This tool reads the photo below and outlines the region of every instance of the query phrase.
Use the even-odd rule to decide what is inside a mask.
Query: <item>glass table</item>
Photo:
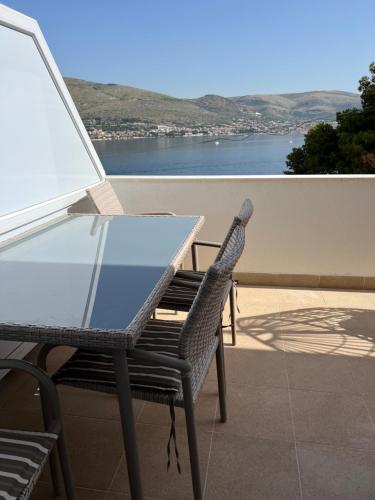
[[[139,468],[126,355],[135,345],[143,329],[203,224],[203,218],[196,216],[130,216],[66,215],[43,227],[6,244],[0,250],[0,341],[36,342],[51,345],[66,345],[109,352],[113,355],[132,499],[143,499]]]

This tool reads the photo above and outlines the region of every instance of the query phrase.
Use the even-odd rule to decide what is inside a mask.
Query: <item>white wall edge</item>
[[[332,174],[328,175],[190,175],[170,175],[166,176],[160,175],[108,175],[105,177],[111,180],[109,181],[124,180],[159,180],[162,182],[166,180],[232,180],[230,181],[253,180],[266,181],[279,180],[287,182],[298,180],[299,181],[303,180],[314,181],[322,180],[330,182],[339,180],[343,181],[352,180],[375,180],[375,174],[359,174],[337,175]]]

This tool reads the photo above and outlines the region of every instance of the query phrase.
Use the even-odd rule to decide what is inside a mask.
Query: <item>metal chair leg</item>
[[[235,346],[236,344],[236,298],[234,285],[232,284],[230,291],[230,311],[231,323],[232,341],[232,345]]]
[[[59,463],[57,450],[55,447],[51,452],[49,456],[49,463],[51,478],[54,493],[57,497],[61,495],[61,487],[59,469]],[[47,345],[43,345],[38,353],[37,360],[37,366],[46,372],[46,361],[49,351],[56,346]],[[42,411],[45,426],[50,419],[51,419],[51,415],[49,414],[48,401],[41,384],[39,384],[39,389]]]
[[[191,385],[190,373],[184,373],[181,375],[183,388],[185,413],[189,449],[191,472],[194,496],[194,500],[202,500],[203,496],[201,483],[198,448],[194,412],[194,404]]]
[[[219,340],[219,345],[221,350],[220,357],[222,368],[222,372],[224,385],[225,393],[226,395],[226,377],[225,356],[225,345],[224,341],[223,328],[219,325],[218,329],[217,334],[216,334]]]
[[[53,489],[55,496],[61,496],[61,487],[59,469],[59,464],[57,452],[56,447],[51,450],[49,457],[49,463],[51,478]],[[40,386],[39,388],[41,403],[44,424],[46,426],[51,417],[48,410],[48,404],[42,387]]]
[[[226,396],[226,389],[225,370],[224,355],[223,342],[220,340],[216,352],[216,362],[218,385],[220,412],[221,422],[227,422]]]
[[[73,484],[73,480],[70,466],[67,452],[63,430],[61,429],[59,437],[57,443],[57,448],[59,456],[61,469],[63,477],[66,496],[68,500],[76,500],[76,496]]]
[[[128,472],[131,495],[132,500],[143,500],[143,496],[137,445],[135,431],[135,424],[133,412],[131,392],[126,351],[115,351],[113,355],[116,383],[122,428],[124,445],[126,457]]]
[[[199,269],[199,264],[198,255],[197,246],[193,244],[191,248],[192,254],[192,267],[194,271],[198,271]]]

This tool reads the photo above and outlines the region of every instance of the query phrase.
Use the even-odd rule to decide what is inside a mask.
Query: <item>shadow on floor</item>
[[[352,308],[339,308],[309,307],[266,314],[238,318],[237,323],[239,337],[255,340],[259,343],[259,348],[268,346],[276,350],[285,350],[289,352],[299,352],[315,354],[344,354],[363,357],[373,355],[375,348],[375,310]]]

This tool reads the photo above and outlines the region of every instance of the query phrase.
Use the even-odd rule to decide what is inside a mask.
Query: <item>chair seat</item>
[[[39,432],[16,431],[4,429],[0,429],[0,498],[7,500],[23,500],[29,498],[30,494],[47,459],[55,443],[58,436],[56,434]]]
[[[52,376],[55,383],[108,393],[117,393],[112,355],[78,349],[68,361]],[[147,361],[136,360],[128,357],[128,366],[132,393],[134,398],[163,403],[168,403],[173,396],[176,406],[183,406],[183,394],[180,374],[178,370],[153,364]],[[173,357],[178,357],[180,334],[184,322],[152,319],[148,323],[136,345],[137,348]],[[200,388],[203,384],[207,370],[216,351],[218,339],[215,338],[205,354],[193,368],[192,375],[192,388],[194,401],[198,397]]]
[[[192,282],[196,282],[201,283],[205,275],[205,271],[184,270],[180,270],[176,272],[175,277],[179,279],[179,281],[184,280],[191,283]],[[172,282],[173,284],[173,279]]]
[[[189,311],[192,305],[197,294],[197,290],[186,287],[185,286],[175,285],[174,286],[172,282],[168,287],[161,300],[157,307],[160,309],[168,309],[180,311]]]
[[[163,309],[167,309],[181,311],[189,311],[197,295],[200,283],[202,282],[206,272],[187,270],[180,270],[175,275],[158,305],[158,308]],[[232,283],[230,280],[226,292],[226,297],[228,296]]]
[[[200,271],[184,270],[179,270],[175,275],[171,283],[168,287],[163,297],[158,306],[158,308],[165,309],[170,309],[182,311],[189,311],[199,290],[193,286],[199,285],[203,280],[205,273]]]
[[[106,392],[115,392],[116,386],[112,355],[78,349],[66,364],[60,368],[53,378],[56,383],[102,390]],[[128,358],[128,363],[131,388],[135,390],[151,390],[170,393],[178,392],[181,385],[180,372],[174,368],[165,367],[146,361]],[[179,343],[180,334],[183,322],[179,321],[170,321],[151,319],[146,326],[136,345],[137,348],[173,357],[178,357]]]

